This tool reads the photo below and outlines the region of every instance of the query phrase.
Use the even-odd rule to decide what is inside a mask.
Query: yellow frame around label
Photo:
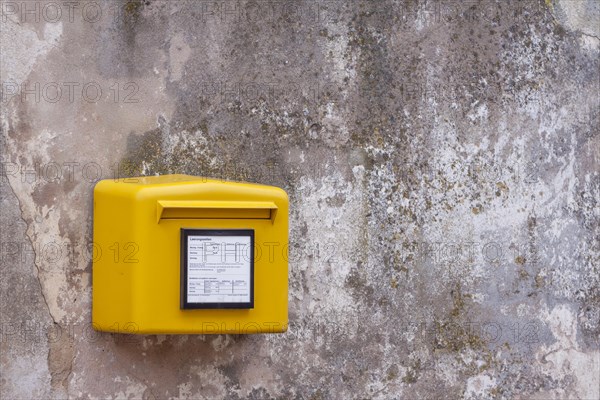
[[[94,190],[94,236],[92,281],[92,322],[96,330],[124,333],[151,334],[171,334],[274,333],[287,331],[288,322],[288,197],[284,190],[273,186],[223,181],[186,175],[165,175],[161,176],[99,181]],[[254,264],[254,309],[180,309],[180,253],[181,249],[180,232],[182,228],[191,229],[253,229],[255,237]]]

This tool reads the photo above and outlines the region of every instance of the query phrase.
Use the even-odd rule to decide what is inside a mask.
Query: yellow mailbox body
[[[288,324],[288,197],[284,190],[276,187],[247,183],[229,182],[185,175],[166,175],[162,176],[99,181],[94,190],[94,222],[93,287],[92,322],[96,330],[125,333],[156,334],[266,333],[285,332]],[[218,231],[240,230],[253,232],[254,249],[253,262],[253,305],[243,308],[182,309],[183,290],[187,283],[183,281],[183,230]]]

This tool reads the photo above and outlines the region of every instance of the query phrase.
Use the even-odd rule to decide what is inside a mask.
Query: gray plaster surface
[[[600,3],[594,0],[512,1],[239,1],[2,1],[0,18],[1,142],[0,399],[22,399],[600,399],[600,172],[599,99]],[[281,335],[136,336],[95,332],[91,327],[92,189],[99,178],[181,173],[281,186],[290,196],[289,330]]]

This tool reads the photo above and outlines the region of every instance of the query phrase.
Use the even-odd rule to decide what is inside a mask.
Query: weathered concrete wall
[[[600,399],[599,85],[600,7],[598,1],[376,1],[218,2],[180,1],[2,2],[1,38],[2,128],[1,238],[0,397],[4,399],[61,398],[136,398],[455,399]],[[285,335],[233,336],[133,336],[95,333],[90,327],[92,190],[95,180],[115,176],[185,173],[273,184],[286,188],[291,198],[290,329]]]

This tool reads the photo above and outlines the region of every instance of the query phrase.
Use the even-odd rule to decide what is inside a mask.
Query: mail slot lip
[[[157,224],[162,219],[252,219],[274,220],[278,207],[273,201],[239,201],[217,200],[157,200]]]
[[[288,194],[281,188],[258,184],[240,183],[232,187],[222,184],[227,182],[212,181],[206,182],[200,180],[196,181],[186,181],[177,186],[169,186],[168,184],[142,185],[133,184],[135,189],[133,194],[135,202],[155,202],[158,200],[197,200],[200,195],[204,200],[219,201],[223,198],[245,196],[250,201],[272,201],[282,210],[287,209],[289,202]],[[127,186],[127,183],[120,183],[116,186]]]

